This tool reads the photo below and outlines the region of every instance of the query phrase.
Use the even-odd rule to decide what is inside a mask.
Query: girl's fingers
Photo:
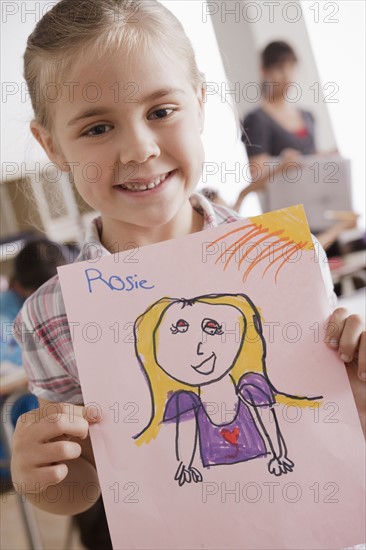
[[[23,456],[19,462],[22,467],[28,467],[28,469],[33,469],[54,464],[55,463],[76,458],[81,455],[81,446],[70,441],[60,441],[62,440],[48,443],[34,443],[27,448],[26,456]],[[75,444],[79,448],[74,448]]]
[[[82,416],[90,423],[96,423],[101,421],[102,417],[102,412],[100,407],[96,404],[89,404],[91,405],[83,406],[82,409]]]
[[[57,413],[39,418],[35,417],[34,411],[30,411],[18,419],[18,423],[24,423],[24,431],[23,436],[27,438],[27,431],[30,430],[29,434],[35,430],[33,438],[34,437],[41,442],[46,442],[51,439],[65,435],[77,437],[83,439],[87,438],[89,426],[88,422],[80,416],[71,415],[64,413]]]
[[[82,449],[78,443],[70,441],[59,441],[47,443],[42,446],[42,461],[36,466],[48,465],[53,463],[58,462],[76,459],[81,455]]]
[[[350,315],[347,319],[344,325],[343,331],[340,338],[338,350],[341,360],[347,363],[352,361],[354,357],[357,352],[360,341],[361,336],[364,329],[363,320],[357,315]]]
[[[99,422],[101,418],[101,414],[97,407],[93,406],[85,407],[62,403],[49,403],[40,409],[32,410],[18,418],[18,423],[23,424],[23,428],[28,432],[36,427],[36,436],[41,441],[45,442],[60,436],[71,436],[84,439],[88,436],[89,423],[94,422]],[[26,437],[26,431],[23,435]]]
[[[59,483],[65,479],[68,473],[68,468],[66,464],[55,464],[29,470],[29,480],[26,476],[21,483],[13,482],[16,489],[20,494],[29,494],[33,493],[38,494],[43,490],[50,485]]]
[[[340,340],[348,315],[347,309],[343,308],[337,308],[333,313],[330,318],[326,328],[326,332],[324,341],[331,347],[334,349],[338,349]]]
[[[337,308],[330,317],[326,330],[325,341],[332,349],[337,349],[340,357],[346,364],[353,360],[357,360],[358,366],[358,375],[361,380],[366,381],[366,336],[364,322],[358,315],[348,315],[348,311],[344,308]]]
[[[366,381],[366,331],[363,331],[360,338],[359,348],[358,355],[358,375],[361,380]]]
[[[61,483],[66,477],[68,473],[68,468],[66,464],[53,464],[55,465],[50,465],[39,468],[37,468],[36,473],[36,478],[39,484],[41,491],[51,485]]]
[[[102,412],[100,407],[95,403],[86,406],[82,405],[75,405],[67,403],[48,403],[44,405],[40,410],[40,414],[42,417],[46,416],[50,416],[56,414],[63,414],[67,415],[71,419],[77,417],[82,418],[89,423],[101,422],[100,421],[102,417]]]

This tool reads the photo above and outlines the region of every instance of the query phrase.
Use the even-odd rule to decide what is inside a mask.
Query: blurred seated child
[[[14,269],[13,274],[10,280],[8,290],[0,293],[1,348],[0,348],[1,366],[5,361],[15,365],[21,366],[22,362],[21,355],[21,350],[12,335],[12,324],[26,299],[49,279],[57,274],[57,267],[68,263],[66,257],[67,255],[65,247],[40,236],[32,238],[26,243],[14,260]]]

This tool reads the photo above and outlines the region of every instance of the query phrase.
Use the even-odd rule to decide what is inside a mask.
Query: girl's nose
[[[136,163],[140,164],[145,162],[151,158],[157,158],[160,154],[160,149],[156,142],[154,134],[150,129],[142,125],[132,128],[125,132],[124,138],[123,138],[120,151],[120,162],[125,165],[129,163]]]
[[[205,353],[199,348],[201,348],[202,342],[199,342],[197,348],[197,355],[202,355]]]

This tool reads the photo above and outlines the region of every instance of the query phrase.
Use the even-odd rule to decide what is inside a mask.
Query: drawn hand
[[[181,486],[185,483],[189,483],[192,481],[196,483],[198,482],[202,482],[203,480],[202,474],[195,468],[191,466],[187,468],[182,462],[180,462],[174,479],[179,482],[179,486]]]
[[[279,476],[283,474],[287,474],[287,472],[292,472],[294,465],[294,464],[291,460],[286,457],[275,457],[270,460],[268,464],[268,471],[276,476]]]
[[[294,462],[287,458],[289,457],[285,456],[283,458],[282,456],[279,460],[281,464],[287,471],[292,472],[295,465]],[[288,472],[283,472],[286,473]]]

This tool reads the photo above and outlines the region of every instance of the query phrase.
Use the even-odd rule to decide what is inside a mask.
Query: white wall
[[[16,2],[1,2],[1,56],[2,98],[1,149],[1,156],[2,168],[5,163],[21,163],[29,160],[47,158],[42,149],[33,138],[29,130],[29,122],[32,117],[32,109],[23,78],[23,63],[22,58],[26,45],[27,37],[32,31],[41,14],[46,12],[52,2],[36,2],[32,1],[26,2],[18,1]]]
[[[366,204],[365,189],[366,185],[365,174],[365,35],[365,1],[346,0],[328,3],[328,7],[320,2],[319,11],[310,10],[311,3],[302,1],[303,11],[316,60],[320,77],[321,83],[334,82],[337,88],[337,92],[334,96],[334,102],[327,103],[334,130],[338,147],[341,154],[351,159],[352,165],[353,195],[355,210],[361,214],[360,225],[365,226],[365,212]]]

